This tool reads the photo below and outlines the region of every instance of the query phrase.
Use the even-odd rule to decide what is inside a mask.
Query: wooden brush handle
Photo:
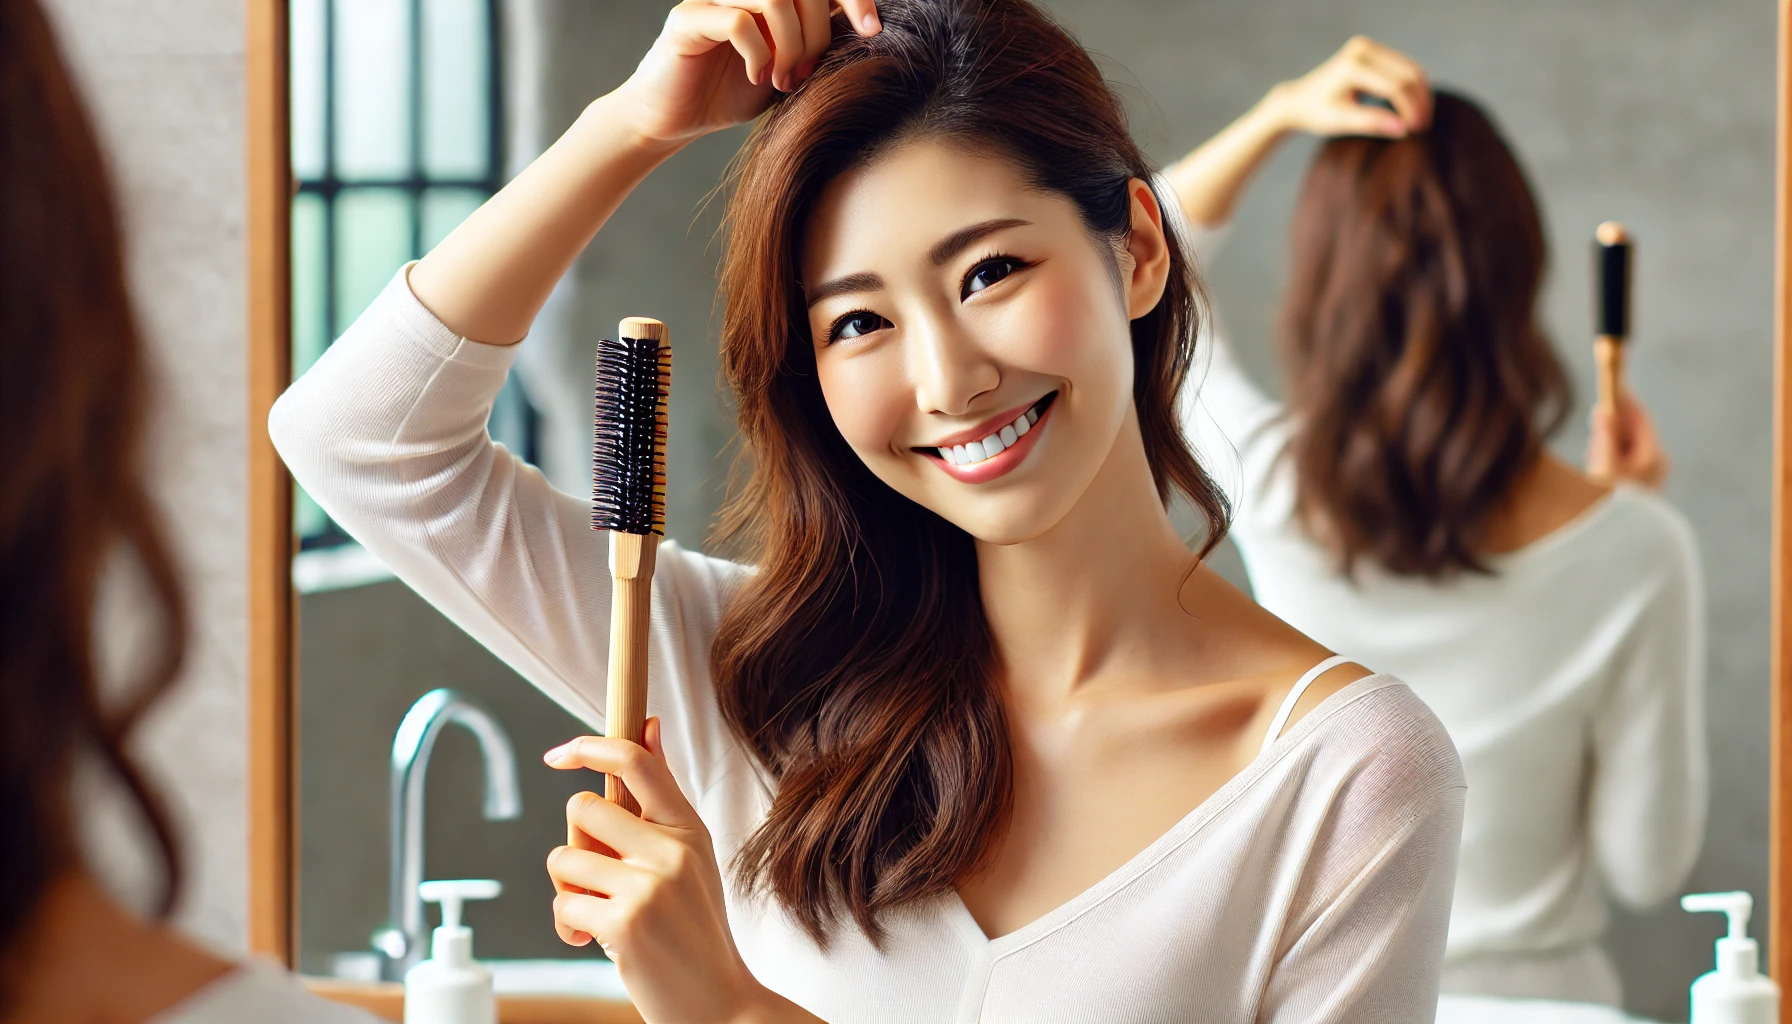
[[[659,536],[611,533],[610,546],[613,588],[608,681],[607,735],[643,744],[646,706],[649,626],[651,587]],[[637,815],[641,809],[619,776],[610,775],[606,777],[606,798]]]
[[[1624,345],[1621,339],[1606,334],[1596,338],[1594,347],[1597,367],[1597,407],[1607,415],[1616,415],[1622,376]]]

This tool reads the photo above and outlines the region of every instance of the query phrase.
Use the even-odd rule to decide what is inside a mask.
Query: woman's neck
[[[1060,700],[1094,679],[1148,670],[1166,629],[1190,625],[1189,613],[1178,605],[1178,591],[1193,565],[1193,555],[1179,536],[1157,494],[1134,412],[1129,411],[1109,456],[1081,498],[1058,524],[1042,535],[1017,544],[977,544],[981,596],[997,652],[1015,695]]]
[[[134,1024],[167,1010],[231,971],[235,965],[203,950],[166,927],[143,923],[119,905],[84,870],[65,873],[46,890],[30,925],[3,969],[13,1012],[1,1022],[58,1021],[73,1024]]]

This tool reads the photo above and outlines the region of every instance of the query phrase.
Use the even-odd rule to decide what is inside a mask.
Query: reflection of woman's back
[[[1281,328],[1289,389],[1286,407],[1258,393],[1218,345],[1192,421],[1214,466],[1212,424],[1238,451],[1237,521],[1233,531],[1261,604],[1327,646],[1407,680],[1452,732],[1470,784],[1444,991],[1617,1001],[1617,979],[1596,942],[1606,923],[1605,893],[1640,908],[1676,892],[1698,852],[1707,797],[1702,708],[1703,602],[1696,552],[1685,521],[1654,492],[1624,483],[1607,492],[1546,453],[1542,443],[1569,407],[1565,374],[1533,318],[1545,255],[1541,223],[1520,169],[1486,116],[1466,100],[1439,92],[1431,131],[1405,140],[1335,138],[1315,158],[1295,216],[1293,270]],[[1197,229],[1197,249],[1210,258],[1219,235]]]

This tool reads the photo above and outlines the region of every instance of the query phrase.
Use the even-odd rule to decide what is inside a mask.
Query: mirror
[[[1629,382],[1649,406],[1674,465],[1665,496],[1690,521],[1703,561],[1708,610],[1707,709],[1712,795],[1702,854],[1683,890],[1748,889],[1764,904],[1769,891],[1769,578],[1773,245],[1774,11],[1759,4],[1632,14],[1601,4],[1435,5],[1409,0],[1378,0],[1344,7],[1291,0],[1219,8],[1157,0],[1057,0],[1046,5],[1108,62],[1133,108],[1136,131],[1154,159],[1168,164],[1251,106],[1271,84],[1310,69],[1353,33],[1369,34],[1418,57],[1436,78],[1484,101],[1514,147],[1541,202],[1552,259],[1541,313],[1579,398],[1553,450],[1580,465],[1593,386],[1588,245],[1595,224],[1622,219],[1638,238]],[[439,731],[422,792],[422,878],[496,877],[505,894],[468,911],[482,957],[510,964],[510,991],[618,992],[600,963],[554,938],[542,856],[563,837],[562,804],[588,782],[544,768],[539,753],[585,728],[397,581],[304,494],[294,495],[293,774],[293,960],[308,974],[364,980],[389,975],[374,939],[393,922],[393,744],[408,711],[436,690]],[[290,373],[301,374],[390,280],[559,134],[587,102],[621,82],[660,29],[662,5],[586,0],[291,0],[285,13],[290,101]],[[571,494],[588,493],[592,350],[623,314],[666,319],[676,347],[667,535],[700,548],[726,480],[732,424],[717,397],[712,236],[721,204],[702,204],[743,135],[738,129],[705,139],[679,154],[636,191],[550,300],[492,414],[490,432]],[[1246,371],[1272,394],[1281,389],[1271,344],[1288,261],[1286,223],[1313,144],[1294,139],[1266,167],[1236,215],[1225,256],[1207,269],[1208,285]],[[1670,906],[1643,915],[1615,912],[1605,936],[1632,1013],[1655,1020],[1684,1020],[1687,983],[1709,968],[1715,925]],[[504,763],[500,733],[513,753],[519,813],[513,818],[486,765]],[[1235,583],[1250,583],[1230,542],[1215,561]]]

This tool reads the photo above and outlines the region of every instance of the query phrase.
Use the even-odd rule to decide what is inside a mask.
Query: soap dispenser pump
[[[501,883],[490,879],[430,880],[418,885],[421,899],[442,905],[442,925],[433,931],[430,959],[417,963],[406,973],[404,985],[404,1024],[496,1024],[497,1016],[491,973],[472,958],[472,930],[461,922],[463,901],[496,898],[501,892]]]
[[[1716,941],[1716,965],[1714,970],[1698,978],[1692,986],[1690,996],[1690,1024],[1777,1024],[1779,993],[1773,981],[1759,973],[1758,944],[1747,935],[1753,900],[1746,891],[1683,896],[1682,908],[1690,912],[1722,912],[1728,916],[1728,934]]]

